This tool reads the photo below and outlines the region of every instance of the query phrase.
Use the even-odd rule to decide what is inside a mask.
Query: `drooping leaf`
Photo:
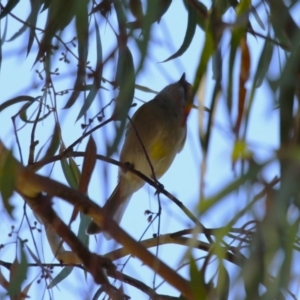
[[[255,93],[257,88],[260,87],[264,79],[269,68],[272,57],[273,51],[273,46],[271,42],[266,39],[265,44],[259,59],[258,66],[259,66],[256,71],[253,81],[248,102],[247,108],[245,112],[245,126],[243,138],[245,139],[246,137],[246,133],[248,129],[249,119],[254,99]],[[278,85],[278,84],[277,80],[276,88],[277,90]]]
[[[117,67],[116,81],[119,86],[119,94],[117,99],[117,103],[113,114],[116,120],[124,121],[126,118],[131,105],[133,100],[135,83],[135,74],[133,60],[131,52],[127,46],[122,49],[120,49]]]
[[[85,114],[93,102],[101,85],[102,74],[103,68],[102,53],[102,49],[101,38],[98,24],[95,17],[96,42],[96,52],[97,54],[96,67],[95,71],[93,85],[92,83],[91,89],[87,97],[84,102],[84,104],[82,107],[76,120],[77,121]]]
[[[8,214],[13,218],[12,211],[13,213],[14,206],[11,205],[10,200],[14,190],[16,177],[16,172],[15,161],[13,156],[12,151],[9,151],[7,156],[2,167],[0,164],[0,194],[1,194],[4,207]]]
[[[256,6],[252,6],[251,8],[251,12],[252,12],[255,19],[261,28],[261,29],[265,30],[265,28],[264,24],[259,15],[255,7]]]
[[[45,159],[53,156],[57,151],[59,147],[60,143],[60,129],[59,125],[56,124],[54,128],[52,136],[48,139],[50,139],[50,141],[49,145],[43,157],[40,159],[41,161]],[[41,165],[39,168],[34,167],[30,169],[32,169],[35,171],[40,170],[38,169],[42,167]],[[38,153],[36,157],[37,161],[40,153]],[[41,149],[42,151],[42,148]]]
[[[71,273],[74,267],[68,266],[66,267],[64,267],[53,279],[47,287],[49,289],[53,288],[54,287],[69,276]]]
[[[21,255],[20,259],[20,263],[16,257],[12,265],[10,275],[10,279],[8,291],[9,295],[14,296],[20,295],[21,291],[21,286],[22,284],[26,278],[28,266],[27,259],[25,252],[22,246],[20,248]]]
[[[154,22],[158,22],[159,23],[163,15],[166,13],[170,6],[172,2],[172,0],[148,0],[147,3],[146,7],[147,7],[146,11],[145,16],[140,15],[141,17],[132,22],[127,22],[126,27],[132,30],[137,29],[142,29],[143,33],[144,32],[148,30],[145,28],[150,28],[150,27]]]
[[[19,116],[22,121],[29,124],[31,123],[31,124],[39,122],[44,120],[53,113],[52,112],[51,110],[48,110],[45,114],[41,115],[37,120],[34,116],[32,119],[27,117],[27,111],[29,107],[33,104],[33,102],[29,103],[24,104],[19,111]],[[39,99],[39,97],[35,98],[38,99]]]
[[[20,0],[8,0],[8,1],[6,5],[2,11],[1,11],[0,15],[0,19],[1,19],[11,12],[17,4],[18,4]]]
[[[50,4],[52,0],[44,0],[43,2],[43,6],[41,10],[41,12],[42,12],[49,8]]]
[[[7,290],[9,286],[9,283],[2,273],[1,271],[1,267],[0,270],[0,284],[3,288]]]
[[[41,2],[39,1],[30,1],[31,7],[31,11],[29,16],[27,20],[28,24],[32,25],[28,27],[30,33],[29,33],[27,49],[27,55],[29,54],[34,40],[35,33],[35,29],[37,21],[38,14],[41,7]]]
[[[218,14],[223,15],[230,7],[235,8],[237,6],[238,2],[237,0],[215,0],[213,1],[214,9],[215,7],[218,11]]]
[[[269,6],[270,10],[270,21],[275,34],[275,36],[284,47],[289,49],[291,47],[293,39],[295,38],[297,33],[299,32],[299,28],[292,17],[288,8],[284,1],[268,1]]]
[[[86,67],[88,50],[88,0],[83,0],[81,1],[76,1],[76,5],[74,5],[75,9],[76,21],[76,29],[78,44],[78,55],[79,59],[78,64],[76,79],[74,86],[74,91],[73,91],[64,108],[70,108],[75,102],[80,94],[80,92],[85,84]]]
[[[229,297],[230,279],[228,271],[222,262],[220,262],[219,267],[217,283],[216,290],[218,297],[217,299],[222,300],[227,300]]]
[[[6,18],[5,22],[5,26],[3,31],[3,35],[2,36],[0,35],[0,68],[1,70],[2,60],[2,47],[6,39],[8,24],[8,18]],[[1,35],[1,21],[0,23],[0,33]]]
[[[132,55],[127,45],[124,49],[120,49],[117,68],[116,79],[117,84],[120,86],[116,104],[113,114],[115,120],[120,120],[121,124],[117,128],[116,136],[113,143],[107,150],[108,155],[111,155],[116,149],[120,141],[124,131],[128,112],[131,106],[133,99],[134,95],[135,81],[135,74]],[[126,78],[126,80],[123,79]]]
[[[31,103],[36,100],[36,98],[26,95],[21,95],[23,96],[18,96],[13,98],[6,101],[0,105],[0,112],[7,108],[8,107],[15,104],[26,101]]]
[[[18,31],[13,34],[11,38],[7,39],[6,42],[10,42],[14,40],[23,34],[28,28],[28,26],[24,24]]]
[[[206,33],[204,46],[202,52],[199,63],[197,69],[195,79],[193,86],[194,92],[196,92],[195,88],[196,89],[198,88],[202,78],[206,70],[209,60],[213,54],[215,50],[214,40],[212,35],[209,29],[207,29]]]
[[[81,212],[80,213],[80,222],[78,230],[78,234],[77,235],[80,240],[84,245],[88,247],[89,243],[89,238],[90,236],[86,234],[86,229],[90,223],[91,221],[91,219],[86,215]]]
[[[206,288],[206,286],[203,272],[198,270],[198,267],[193,257],[191,257],[190,260],[190,276],[191,286],[192,292],[194,296],[194,299],[206,299],[208,294]]]
[[[264,165],[258,165],[254,164],[249,166],[249,168],[247,172],[236,180],[226,186],[220,191],[215,195],[204,200],[199,202],[199,213],[203,214],[217,203],[228,195],[238,190],[245,182],[253,180],[257,177],[258,172],[260,172]]]
[[[258,65],[259,66],[257,69],[254,80],[254,84],[256,88],[261,86],[262,83],[269,68],[272,57],[273,49],[273,45],[267,38],[266,40],[261,54]]]
[[[81,193],[86,194],[87,192],[89,183],[91,179],[92,173],[94,169],[96,162],[96,157],[97,151],[96,144],[91,135],[90,137],[86,148],[81,175],[79,182],[79,188],[78,188]]]
[[[187,5],[188,13],[188,22],[186,31],[184,39],[182,44],[179,49],[175,53],[165,60],[162,62],[166,62],[177,57],[181,56],[188,48],[193,39],[195,33],[197,22],[197,11],[191,5]]]
[[[149,88],[148,87],[137,84],[135,84],[135,89],[148,93],[151,93],[158,94],[158,92]]]
[[[28,293],[31,286],[35,281],[34,279],[24,287],[21,293],[22,297],[25,297],[23,298],[28,297],[29,299],[29,297]]]
[[[142,18],[143,14],[142,5],[141,0],[130,0],[129,3],[129,7],[132,14],[137,20],[140,20]]]
[[[245,86],[247,79],[248,81],[250,70],[250,57],[249,50],[248,46],[246,42],[246,38],[241,39],[241,60],[240,69],[239,84],[239,88],[238,109],[238,114],[235,126],[235,132],[238,137],[238,135],[239,131],[245,111],[246,92],[246,88]]]
[[[80,176],[80,171],[73,158],[68,158],[70,159],[62,159],[61,162],[62,169],[65,177],[67,181],[71,188],[78,189],[79,180]]]
[[[213,90],[211,103],[209,116],[207,126],[205,137],[205,139],[202,143],[202,148],[204,152],[204,153],[208,153],[211,134],[213,127],[214,119],[215,115],[215,111],[217,107],[217,101],[221,94],[221,78],[219,77],[217,78],[216,79],[215,84]]]
[[[148,0],[147,3],[147,11],[146,16],[148,13],[148,17],[151,23],[151,24],[155,22],[159,22],[163,15],[166,13],[170,6],[172,2],[172,0]]]
[[[63,31],[69,24],[75,16],[76,12],[77,4],[83,3],[85,1],[67,0],[62,1],[58,0],[52,0],[49,4],[46,24],[43,36],[41,41],[39,45],[39,50],[36,58],[34,64],[35,64],[42,58],[45,53],[49,61],[50,59],[49,57],[52,50],[52,40],[57,33]]]

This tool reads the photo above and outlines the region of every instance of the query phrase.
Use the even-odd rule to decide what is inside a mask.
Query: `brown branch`
[[[208,252],[211,252],[214,246],[208,243],[192,238],[183,237],[179,235],[179,231],[174,233],[161,235],[159,238],[159,244],[160,246],[168,244],[175,244],[189,247],[201,250]],[[108,253],[103,256],[114,261],[131,254],[125,246],[121,248],[117,249]],[[231,252],[233,248],[236,250],[234,254],[227,250],[224,258],[230,262],[239,266],[240,266],[240,260],[242,257],[238,249],[234,247],[230,247]],[[153,238],[147,239],[139,242],[143,247],[147,248],[158,247],[158,236]],[[186,231],[181,231],[184,232]]]
[[[116,270],[117,271],[109,271],[111,270],[107,271],[107,275],[130,285],[140,290],[146,294],[151,298],[149,299],[158,300],[165,300],[178,299],[180,298],[166,295],[157,294],[154,289],[151,288],[141,281],[134,278]]]
[[[60,235],[62,230],[66,235],[65,238],[67,243],[75,242],[71,238],[73,234],[76,239],[76,237],[61,220],[55,217],[55,213],[51,206],[50,198],[55,196],[65,200],[77,209],[90,217],[102,228],[106,231],[118,242],[130,250],[132,255],[137,257],[144,263],[156,272],[170,284],[180,291],[187,299],[194,299],[192,293],[189,282],[182,278],[182,277],[138,243],[124,231],[111,219],[102,211],[104,210],[83,194],[60,183],[43,176],[37,175],[29,169],[22,166],[16,161],[14,161],[15,179],[16,177],[15,187],[16,191],[22,195],[28,202],[44,223],[49,223],[54,232]],[[96,254],[91,254],[92,259],[85,261],[82,252],[79,252],[78,257],[83,260],[95,275],[100,276],[96,271],[92,269],[100,259]],[[0,172],[9,152],[0,141]],[[78,250],[72,245],[71,249],[76,253]],[[44,196],[40,193],[45,193],[49,196]],[[44,202],[47,204],[39,204],[39,202]],[[93,266],[88,264],[93,262]]]
[[[97,154],[96,158],[100,160],[104,161],[117,166],[131,172],[136,175],[142,179],[147,183],[157,189],[158,188],[159,192],[163,194],[176,204],[199,228],[203,233],[209,234],[206,228],[192,213],[182,202],[169,192],[160,185],[159,187],[155,181],[137,170],[134,167],[111,158],[103,155]],[[30,166],[30,170],[31,169],[35,170],[40,168],[44,165],[60,160],[64,157],[64,153],[67,152],[69,156],[78,157],[84,157],[86,152],[73,151],[69,152],[65,151],[71,147],[68,147],[64,152],[58,155],[48,158],[43,159],[42,161],[37,162]]]

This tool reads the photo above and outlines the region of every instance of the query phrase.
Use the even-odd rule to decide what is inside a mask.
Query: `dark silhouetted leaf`
[[[30,102],[31,105],[37,98],[31,97],[32,96],[22,95],[24,96],[19,96],[6,101],[0,105],[0,112],[4,110],[6,108],[17,103],[24,102],[24,101],[29,102]]]
[[[87,193],[88,186],[91,179],[92,173],[94,169],[96,162],[96,154],[97,150],[95,142],[92,136],[90,136],[86,149],[83,164],[81,176],[79,182],[79,191],[85,194]]]
[[[1,70],[2,60],[2,47],[6,39],[7,30],[8,26],[7,27],[8,23],[8,19],[6,17],[5,24],[5,25],[2,36],[0,36],[0,68]],[[0,33],[1,35],[1,31]]]
[[[28,26],[24,24],[18,31],[14,33],[12,37],[6,40],[6,42],[10,42],[14,40],[23,34],[28,28]]]
[[[73,19],[75,17],[76,11],[77,6],[81,6],[79,5],[85,1],[66,0],[62,1],[58,0],[53,0],[49,3],[48,14],[46,24],[42,40],[39,45],[39,50],[36,58],[34,64],[36,64],[42,57],[46,53],[49,57],[52,49],[51,45],[53,37],[59,32],[63,31],[69,24]]]
[[[239,132],[239,131],[244,115],[245,109],[244,111],[245,106],[246,96],[246,89],[245,84],[249,77],[250,67],[250,57],[249,50],[248,46],[246,42],[246,38],[245,38],[241,40],[241,57],[240,72],[239,81],[238,110],[238,114],[235,126],[235,132],[237,136]]]
[[[78,54],[79,58],[76,81],[75,82],[74,89],[64,108],[70,108],[75,102],[80,94],[85,81],[86,69],[87,58],[88,48],[88,7],[87,9],[88,1],[86,0],[77,1],[75,6],[76,8],[76,29],[78,44]]]
[[[14,7],[19,3],[19,0],[8,0],[7,4],[6,5],[2,11],[1,11],[0,15],[0,19],[1,19],[11,12]]]
[[[188,48],[193,39],[195,33],[197,22],[197,12],[193,7],[188,5],[188,22],[186,31],[184,39],[182,44],[178,51],[162,62],[166,62],[177,57],[181,56]]]
[[[29,54],[34,40],[35,33],[35,29],[37,21],[38,14],[41,7],[41,5],[40,1],[30,1],[31,5],[31,11],[27,21],[27,22],[32,26],[28,27],[30,32],[29,35],[27,49],[27,55]]]
[[[96,41],[96,51],[97,55],[96,66],[94,77],[94,81],[91,87],[91,89],[87,97],[84,102],[84,104],[82,107],[76,120],[77,121],[85,114],[91,105],[94,100],[101,85],[102,73],[103,68],[102,67],[102,49],[101,38],[98,24],[95,18]]]
[[[272,57],[273,51],[273,44],[267,39],[266,38],[265,44],[260,57],[258,65],[259,66],[257,69],[254,80],[254,84],[256,88],[260,86],[265,78],[265,76],[269,68]]]
[[[142,5],[141,0],[130,0],[129,3],[129,7],[132,14],[137,20],[138,18],[138,20],[142,18],[143,14]]]
[[[259,15],[257,12],[256,8],[253,6],[251,8],[251,13],[252,11],[254,18],[255,16],[255,19],[261,28],[261,29],[265,30],[265,28],[264,24]]]
[[[60,135],[61,137],[60,131],[60,127],[56,124],[54,128],[53,133],[51,138],[50,143],[44,155],[40,160],[43,160],[47,158],[51,157],[55,154],[59,147],[60,143]],[[38,169],[42,167],[41,165],[39,168],[33,168],[35,171],[40,170]],[[38,153],[37,158],[39,155]]]

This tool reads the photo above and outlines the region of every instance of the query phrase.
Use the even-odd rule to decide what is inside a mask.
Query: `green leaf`
[[[54,128],[52,136],[51,136],[45,144],[47,144],[50,138],[50,143],[43,157],[40,159],[39,160],[43,161],[45,159],[51,157],[55,154],[59,147],[60,143],[60,127],[56,124]],[[38,160],[40,154],[43,148],[44,147],[42,147],[39,152],[36,156],[37,161]],[[43,167],[41,166],[38,168],[33,167],[34,171],[36,171]]]
[[[149,88],[148,87],[137,84],[135,84],[135,89],[148,93],[152,93],[157,94],[160,93],[156,91]]]
[[[150,22],[152,23],[157,22],[155,21],[160,22],[160,20],[165,13],[166,13],[170,6],[172,2],[172,0],[148,0],[147,3],[147,9],[146,18],[147,18],[152,21]]]
[[[3,30],[3,34],[4,35],[0,36],[0,68],[1,70],[2,58],[2,47],[6,39],[7,30],[8,26],[8,18],[6,18],[5,23],[4,32]],[[0,23],[0,35],[1,33],[1,21]]]
[[[78,231],[78,235],[77,235],[80,240],[84,245],[88,247],[89,243],[89,235],[87,235],[85,231],[86,231],[87,226],[90,224],[91,220],[91,218],[90,218],[81,212],[80,213],[80,222]]]
[[[256,88],[260,87],[264,79],[269,68],[272,57],[273,51],[273,45],[267,38],[266,40],[258,63],[258,67],[254,77],[253,83],[251,89],[249,98],[247,108],[245,112],[245,122],[244,135],[244,139],[245,139],[248,127],[250,115],[251,110],[254,99]]]
[[[76,5],[71,4],[76,7],[76,29],[78,45],[78,57],[79,57],[76,80],[74,85],[74,89],[64,108],[70,108],[74,104],[78,97],[84,85],[86,72],[86,68],[88,49],[88,6],[87,8],[88,0],[82,0],[80,1],[76,1]]]
[[[44,0],[43,3],[44,1],[43,6],[41,10],[41,13],[47,9],[48,9],[52,0]]]
[[[206,286],[204,278],[204,275],[201,269],[199,272],[198,267],[193,257],[191,257],[190,260],[190,270],[191,286],[192,292],[194,296],[194,299],[206,299],[207,295]]]
[[[261,29],[265,30],[265,27],[263,22],[259,16],[259,14],[258,14],[256,9],[255,6],[251,6],[251,12],[252,12],[254,17],[261,28]]]
[[[96,42],[96,54],[97,52],[96,68],[94,76],[94,80],[90,91],[87,97],[84,102],[84,104],[82,107],[76,120],[77,121],[85,114],[93,102],[101,85],[102,74],[103,68],[103,63],[102,61],[103,57],[101,39],[99,28],[98,24],[95,17]]]
[[[209,29],[208,30],[207,28],[205,41],[201,56],[200,61],[198,65],[194,82],[193,87],[194,89],[198,89],[199,85],[204,74],[206,70],[209,60],[213,54],[215,50],[214,47],[214,42],[213,37]]]
[[[109,156],[114,152],[118,145],[124,132],[127,116],[133,100],[134,95],[135,81],[135,74],[132,55],[128,47],[127,46],[121,50],[120,48],[117,68],[116,81],[120,86],[117,101],[113,115],[116,120],[120,120],[121,122],[120,126],[117,128],[117,132],[112,146],[108,147],[107,152]]]
[[[39,1],[30,1],[31,7],[31,11],[29,16],[27,20],[28,24],[32,25],[31,26],[27,26],[29,29],[30,33],[29,33],[27,49],[27,55],[29,54],[34,40],[35,34],[35,29],[37,21],[38,14],[41,7],[41,2]]]
[[[8,107],[15,104],[26,101],[31,103],[37,99],[38,98],[30,97],[32,96],[22,95],[24,96],[19,96],[6,101],[0,105],[0,112],[7,108]]]
[[[221,83],[220,78],[217,78],[213,90],[211,103],[209,116],[208,117],[207,127],[204,141],[201,140],[202,146],[204,153],[208,153],[209,144],[214,121],[215,113],[216,108],[217,110],[217,100],[220,95],[221,87]]]
[[[261,86],[262,83],[269,68],[272,57],[273,51],[273,43],[272,43],[266,39],[259,61],[257,71],[254,78],[254,83],[256,88],[260,86]]]
[[[1,19],[11,12],[15,6],[19,3],[19,0],[8,0],[7,4],[1,12],[0,15],[0,19]]]
[[[220,262],[219,267],[217,283],[216,290],[218,297],[217,299],[220,300],[225,300],[229,299],[229,295],[230,279],[229,274],[222,262]]]
[[[251,164],[247,172],[239,178],[231,183],[230,183],[214,196],[205,199],[199,203],[199,214],[203,214],[214,205],[231,193],[235,191],[238,191],[242,184],[243,185],[245,182],[250,181],[256,179],[257,175],[261,170],[264,166],[265,165],[259,165],[252,163],[254,164]]]
[[[191,43],[193,39],[195,33],[197,22],[197,12],[191,5],[187,5],[188,15],[188,22],[186,31],[185,36],[183,42],[181,46],[177,51],[176,53],[175,53],[165,60],[162,62],[166,62],[170,60],[180,56],[187,50]]]
[[[13,218],[12,212],[14,208],[15,207],[11,205],[9,201],[13,193],[15,185],[16,173],[15,161],[13,156],[12,151],[9,151],[7,156],[2,166],[0,164],[0,192],[1,194],[4,207],[9,215]]]
[[[71,187],[77,190],[78,188],[79,181],[80,175],[80,171],[73,158],[68,158],[70,159],[62,159],[61,162],[62,169],[64,174],[67,181],[70,186]]]
[[[68,266],[66,268],[65,266],[51,282],[47,287],[48,289],[52,288],[62,281],[70,275],[74,267]]]
[[[21,286],[24,281],[25,281],[27,273],[28,266],[27,259],[25,252],[22,246],[22,244],[20,248],[21,254],[21,259],[19,264],[17,257],[15,259],[12,265],[10,275],[10,280],[9,285],[8,292],[10,296],[16,296],[20,294],[21,290]]]
[[[134,94],[135,82],[135,74],[133,61],[132,54],[127,46],[122,49],[120,49],[118,63],[117,67],[116,82],[120,86],[119,90],[119,94],[117,100],[117,102],[114,113],[115,119],[123,121],[126,119],[127,115],[132,103]]]
[[[20,118],[23,122],[31,124],[39,122],[46,119],[48,116],[52,114],[52,111],[50,110],[41,116],[37,119],[34,116],[33,119],[29,119],[27,116],[27,110],[33,103],[32,101],[31,103],[27,103],[23,105],[19,112],[19,116]],[[39,97],[35,98],[38,99]]]
[[[240,42],[241,39],[244,31],[239,28],[232,32],[230,52],[229,61],[228,72],[228,76],[227,97],[227,104],[228,110],[231,114],[232,109],[232,105],[233,97],[232,99],[233,89],[233,72],[236,60],[237,49],[238,49]]]

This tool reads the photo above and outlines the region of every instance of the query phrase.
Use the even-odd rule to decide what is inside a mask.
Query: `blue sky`
[[[174,1],[160,24],[153,24],[154,41],[151,45],[150,57],[146,60],[144,68],[137,78],[136,83],[158,91],[168,84],[178,80],[184,71],[188,80],[192,83],[202,50],[205,34],[198,28],[191,46],[180,58],[164,63],[159,63],[176,51],[182,43],[186,26],[186,12],[181,1]],[[188,122],[188,137],[184,150],[178,155],[169,171],[161,179],[161,183],[197,215],[197,205],[200,193],[200,174],[202,157],[199,139],[199,115],[197,110],[192,110]],[[226,92],[220,96],[216,113],[205,178],[205,190],[203,194],[207,197],[213,195],[235,178],[230,159],[234,140],[227,117],[225,102]],[[14,41],[3,45],[3,59],[0,77],[0,103],[17,95],[26,94],[33,96],[40,95],[40,80],[34,70],[41,69],[41,65],[32,66],[35,56],[17,52],[18,47],[26,45],[26,35]],[[257,92],[251,117],[247,139],[250,149],[254,150],[257,159],[261,160],[271,156],[278,145],[278,114],[265,82]],[[157,203],[153,188],[146,186],[134,195],[122,222],[122,227],[138,240],[148,224],[144,212],[147,208],[157,212]],[[244,190],[238,195],[231,195],[201,217],[201,221],[208,227],[224,226],[251,198]],[[98,161],[89,190],[90,197],[99,204],[103,204],[115,186],[117,179],[117,168]],[[81,300],[96,289],[89,275],[86,284],[83,271],[76,271],[52,291],[54,298],[74,297],[74,290]],[[161,196],[163,211],[161,219],[161,233],[172,232],[194,226],[173,203]],[[71,114],[63,110],[59,111],[62,122],[64,144],[69,145],[82,134],[81,121],[74,122],[83,102],[78,101],[72,109],[76,112]],[[185,256],[185,248],[172,245],[159,248],[159,256],[173,267],[181,264]],[[8,147],[15,145],[11,116],[16,113],[16,105],[1,114],[1,122],[6,128],[0,132],[0,137]],[[138,260],[133,257],[124,272],[138,277],[151,287],[153,282],[153,273]],[[58,61],[59,55],[54,58],[53,69],[60,67],[60,74],[56,80],[57,90],[71,87],[72,61],[70,66],[65,66]],[[104,57],[110,52],[115,42],[115,37],[109,26],[102,20],[100,26]],[[112,124],[93,134],[97,144],[97,151],[100,155],[105,153],[104,139],[109,141],[115,132]],[[108,91],[102,90],[91,108],[90,117],[102,108],[100,102],[105,103],[117,94],[107,83]],[[252,76],[262,47],[262,40],[249,36],[248,41],[253,68],[251,72]],[[91,237],[91,249],[99,253],[105,253],[115,246],[113,242],[106,242],[99,236],[97,242]],[[47,262],[54,261],[44,236],[35,233],[38,244]],[[210,66],[206,75],[205,92],[201,92],[204,96],[204,104],[209,107],[211,96],[212,74]],[[64,220],[68,220],[72,210],[70,206],[56,199],[54,207]],[[45,141],[53,125],[53,120],[46,120],[38,130],[40,144]],[[26,158],[29,144],[30,127],[26,127],[19,134]],[[227,66],[229,51],[229,38],[226,34],[221,48],[224,66]],[[10,261],[16,247],[12,244],[0,251],[0,259]],[[22,215],[22,199],[16,195],[12,202],[18,206],[14,214],[18,225]],[[29,2],[23,1],[17,5],[15,13],[26,18],[26,12]],[[8,216],[2,213],[3,220],[0,224],[0,231],[9,232],[11,221]],[[148,299],[135,289],[126,287],[125,291],[135,299]],[[64,182],[60,165],[57,163],[50,176]],[[114,79],[114,66],[110,62],[104,70],[104,78]],[[9,18],[9,38],[21,25]],[[31,287],[31,295],[40,295],[40,291],[45,289],[43,282],[39,285],[35,284]],[[153,94],[136,91],[135,97],[147,101],[153,98]],[[134,43],[130,41],[129,46],[133,54],[135,67],[139,59]],[[177,296],[176,291],[165,284],[158,291],[165,294],[172,293]],[[277,173],[277,166],[273,165],[265,172],[270,179]],[[150,237],[158,230],[155,222],[145,236]],[[30,236],[25,225],[20,234],[23,238]],[[37,270],[29,270],[28,282],[33,279]],[[46,166],[40,173],[49,176],[51,168]],[[61,97],[58,105],[60,109],[65,105],[66,99]],[[179,272],[188,277],[188,269],[186,268]],[[239,221],[240,226],[250,216],[246,216]],[[22,128],[23,122],[17,119],[18,128]],[[95,59],[95,54],[91,49],[90,60]],[[195,252],[195,257],[200,257],[204,253]],[[259,214],[259,204],[253,214]],[[209,7],[211,1],[202,1]],[[51,297],[45,291],[45,300]],[[92,41],[90,49],[96,48]],[[8,243],[16,238],[7,238]],[[54,274],[59,273],[59,268],[54,270]],[[253,19],[253,27],[258,26]],[[33,217],[31,212],[27,209],[29,216]],[[108,108],[106,116],[111,114]],[[84,149],[85,142],[79,148]],[[79,165],[83,161],[75,160]],[[72,38],[71,34],[64,39]],[[135,100],[140,106],[141,101]],[[75,224],[72,229],[77,230]],[[4,20],[1,24],[3,30]],[[18,150],[14,147],[16,155]]]

